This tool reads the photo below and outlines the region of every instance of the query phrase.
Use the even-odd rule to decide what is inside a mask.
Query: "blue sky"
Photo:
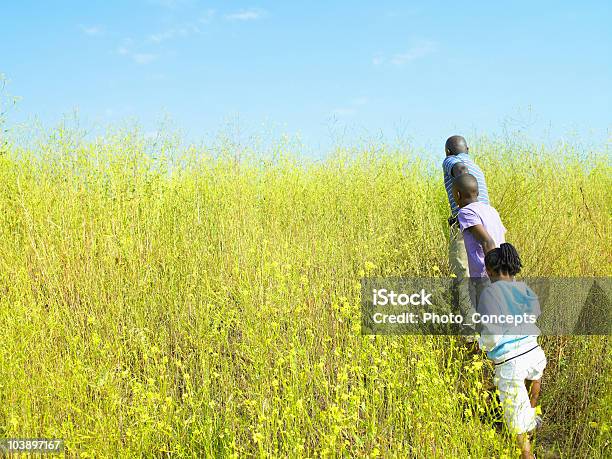
[[[398,136],[436,150],[450,133],[500,133],[521,128],[536,139],[554,140],[577,134],[584,140],[607,140],[612,123],[612,9],[607,1],[421,2],[374,1],[298,2],[251,1],[141,0],[94,2],[6,2],[0,18],[0,70],[10,82],[6,91],[22,98],[10,115],[11,124],[36,119],[50,127],[77,109],[81,125],[94,126],[120,123],[127,119],[138,119],[145,130],[153,130],[166,115],[190,139],[206,138],[229,124],[240,125],[245,132],[298,135],[307,144],[322,150],[339,137],[348,142],[382,135],[390,141]]]

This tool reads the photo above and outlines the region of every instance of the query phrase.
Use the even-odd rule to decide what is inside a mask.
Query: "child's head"
[[[499,248],[496,248],[488,252],[485,257],[485,265],[489,278],[509,277],[513,277],[520,272],[522,265],[519,255],[514,246],[509,243],[502,243]]]
[[[460,208],[478,200],[479,191],[477,179],[472,175],[467,172],[456,177],[453,182],[453,186],[452,190],[455,201]]]

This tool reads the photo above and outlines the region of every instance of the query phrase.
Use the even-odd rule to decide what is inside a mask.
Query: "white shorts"
[[[499,397],[504,411],[504,416],[509,429],[515,434],[528,432],[536,428],[535,415],[535,408],[531,407],[528,391],[525,385],[525,380],[540,380],[547,363],[543,350],[539,347],[521,356],[515,358],[505,363],[495,366],[495,376],[494,381],[500,393]]]

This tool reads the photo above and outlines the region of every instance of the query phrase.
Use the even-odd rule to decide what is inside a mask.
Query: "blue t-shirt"
[[[452,187],[454,178],[451,174],[452,168],[459,163],[463,163],[467,166],[469,174],[473,175],[477,179],[479,191],[478,201],[489,204],[489,200],[488,191],[484,175],[480,167],[475,164],[467,153],[459,153],[461,154],[447,156],[444,160],[442,164],[444,175],[444,183],[447,193],[452,216],[456,216],[459,210],[458,206],[455,202],[452,191]]]

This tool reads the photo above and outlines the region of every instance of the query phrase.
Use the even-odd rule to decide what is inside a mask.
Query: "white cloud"
[[[149,41],[155,43],[160,43],[164,41],[168,40],[174,37],[175,35],[175,31],[174,29],[171,29],[164,31],[154,34],[149,35],[148,40]]]
[[[143,65],[151,63],[159,57],[159,55],[151,52],[141,50],[142,47],[137,44],[134,39],[128,37],[123,39],[121,43],[116,49],[116,54],[124,57],[129,59],[135,63],[139,65]]]
[[[95,26],[90,26],[80,25],[79,27],[84,34],[91,36],[98,36],[103,34],[104,33],[104,29],[100,26],[94,25]]]
[[[356,97],[350,100],[350,102],[344,106],[333,109],[330,113],[331,117],[344,117],[353,116],[358,113],[358,107],[362,107],[368,104],[369,100],[366,96],[359,96],[361,97]]]
[[[156,73],[149,75],[149,79],[153,81],[163,81],[167,80],[167,75],[163,73]]]
[[[134,62],[140,65],[144,65],[152,62],[157,59],[158,56],[156,54],[148,53],[134,53],[130,55],[130,56]]]
[[[405,52],[396,54],[391,57],[390,61],[393,65],[400,66],[433,53],[436,49],[435,43],[428,41],[424,41],[417,44]]]
[[[206,24],[212,21],[216,13],[216,10],[212,9],[207,9],[204,13],[203,12],[199,18],[199,22],[203,24]]]
[[[372,64],[376,66],[379,66],[383,64],[384,62],[384,58],[381,56],[375,56],[372,60]]]
[[[347,116],[352,116],[356,114],[356,110],[352,108],[346,107],[340,107],[331,111],[331,115],[340,117]]]
[[[184,38],[201,33],[201,25],[210,23],[213,19],[215,14],[215,10],[209,9],[202,13],[195,22],[184,23],[150,35],[147,37],[146,41],[150,43],[157,44],[176,38]]]
[[[226,15],[225,18],[229,20],[240,21],[249,21],[261,19],[267,13],[263,10],[259,9],[243,9]]]
[[[158,44],[176,38],[184,38],[193,35],[201,33],[200,29],[197,25],[193,24],[184,24],[186,25],[179,26],[162,31],[148,36],[147,41],[151,43]]]
[[[366,97],[358,97],[353,99],[352,99],[351,103],[355,106],[362,106],[367,104],[368,102],[368,98]]]
[[[175,9],[193,5],[193,0],[149,0],[149,3],[156,4],[156,5],[171,9]]]
[[[167,41],[201,34],[203,26],[213,20],[216,11],[212,9],[206,9],[198,15],[194,15],[192,21],[176,24],[166,29],[151,34],[136,41],[130,38],[126,38],[122,40],[121,45],[116,48],[116,54],[127,57],[137,64],[142,65],[148,64],[156,60],[160,57],[160,53],[152,46],[159,45]],[[171,1],[166,2],[154,2],[164,6],[171,7],[184,6],[190,2]]]

